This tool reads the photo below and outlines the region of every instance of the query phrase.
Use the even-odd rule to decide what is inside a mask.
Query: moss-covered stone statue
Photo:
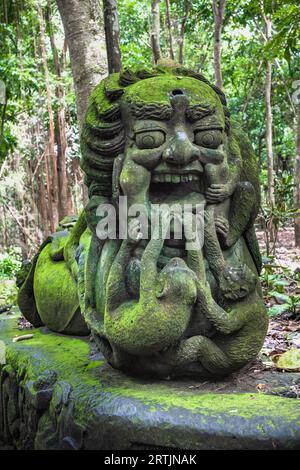
[[[251,146],[241,131],[231,123],[224,94],[201,75],[180,67],[161,67],[153,70],[112,74],[98,85],[91,95],[82,134],[82,166],[89,191],[89,203],[76,221],[63,223],[59,230],[45,241],[23,276],[19,276],[19,305],[26,318],[36,326],[46,325],[53,330],[64,334],[85,335],[91,331],[99,349],[113,367],[135,374],[158,377],[187,376],[198,378],[226,375],[242,367],[254,358],[262,346],[267,330],[267,317],[262,298],[258,277],[261,267],[260,253],[253,226],[260,202],[260,196],[257,165]],[[130,236],[121,236],[124,215],[119,196],[126,196],[128,208],[138,204],[145,208],[146,217],[152,224],[146,236],[142,236],[140,218],[125,215]],[[98,229],[106,207],[113,207],[118,217],[115,236],[101,237]],[[204,236],[203,249],[188,245],[192,240],[197,217],[196,207],[204,208]],[[163,209],[174,205],[178,208],[190,207],[189,217],[181,218],[184,236],[181,240],[174,236],[176,217]],[[154,207],[158,207],[155,220],[151,217]]]

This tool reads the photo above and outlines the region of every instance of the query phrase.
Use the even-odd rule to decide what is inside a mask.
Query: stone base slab
[[[300,383],[300,374],[283,374],[259,376],[253,381],[241,387],[232,386],[229,378],[224,386],[217,383],[197,382],[149,381],[133,378],[112,369],[99,354],[94,353],[89,338],[69,337],[53,333],[45,329],[19,331],[17,324],[18,315],[4,315],[0,315],[0,364],[0,442],[18,449],[101,449],[105,450],[158,449],[170,450],[185,449],[300,449],[300,399],[274,395],[274,390],[288,389],[287,382]],[[273,384],[269,394],[260,392],[257,383],[267,380]],[[33,334],[33,338],[18,342],[12,342],[14,335]]]

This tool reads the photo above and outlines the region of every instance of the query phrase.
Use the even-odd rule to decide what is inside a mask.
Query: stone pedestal
[[[17,325],[17,316],[0,315],[1,404],[0,411],[0,441],[19,449],[165,449],[300,449],[300,400],[273,395],[292,389],[291,383],[300,384],[299,374],[261,373],[257,374],[241,372],[238,376],[214,383],[153,381],[138,380],[113,370],[97,353],[93,354],[93,347],[88,338],[68,337],[42,329],[19,331]],[[18,342],[12,342],[13,336],[32,333],[34,338]],[[258,392],[257,383],[266,383],[267,393]]]

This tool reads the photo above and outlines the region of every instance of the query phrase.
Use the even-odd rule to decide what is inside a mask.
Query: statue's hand
[[[215,219],[215,225],[217,233],[221,235],[224,239],[227,237],[229,230],[229,224],[228,219],[222,216],[217,216]]]
[[[221,202],[231,196],[232,192],[231,189],[228,184],[212,184],[207,190],[205,194],[207,202],[211,204],[213,204]]]

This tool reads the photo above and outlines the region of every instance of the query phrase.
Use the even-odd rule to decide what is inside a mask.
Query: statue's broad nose
[[[185,165],[195,160],[199,157],[199,150],[190,140],[188,136],[184,130],[177,130],[175,134],[171,139],[168,145],[163,154],[163,158],[167,163],[175,165]]]

